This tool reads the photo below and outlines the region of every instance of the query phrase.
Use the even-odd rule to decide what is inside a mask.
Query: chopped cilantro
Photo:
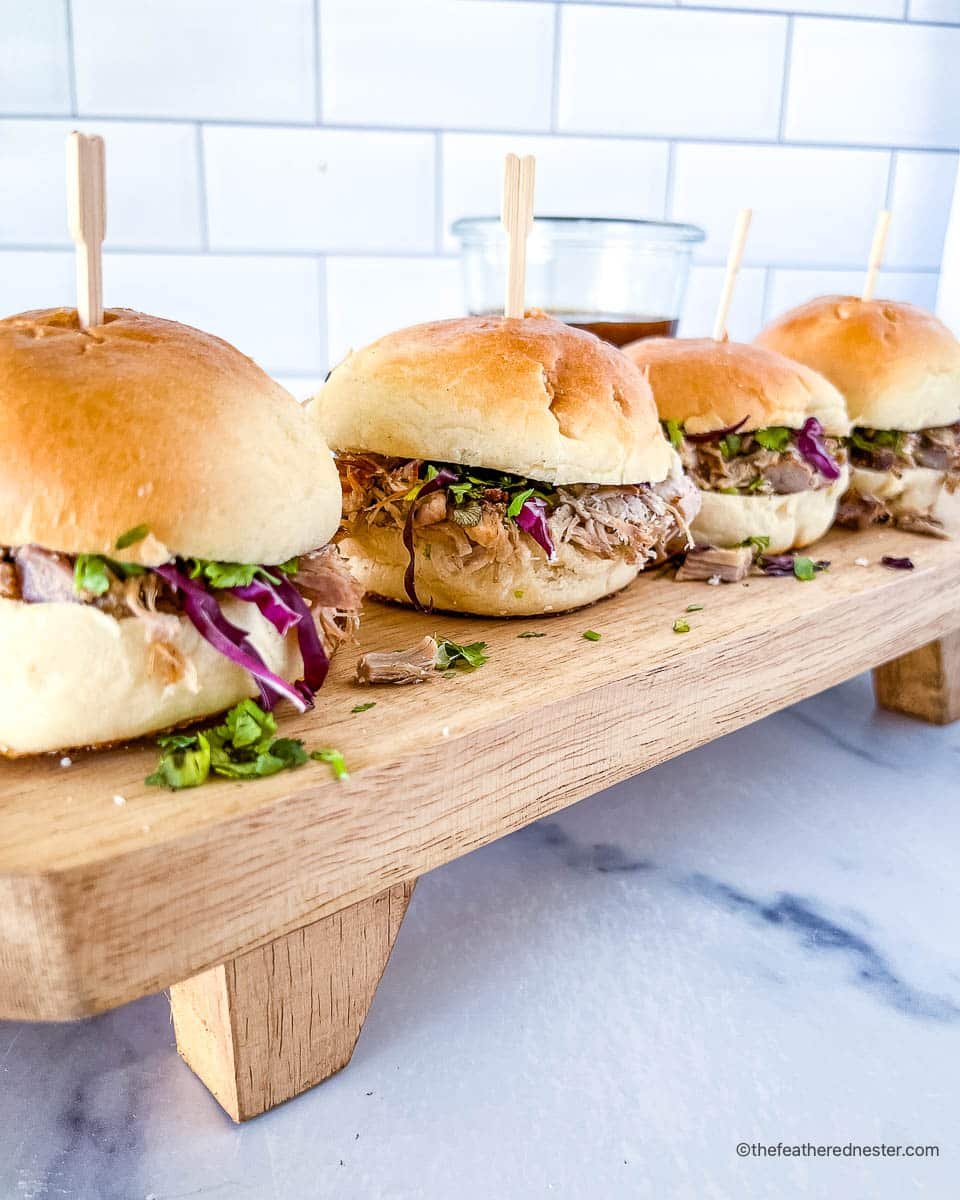
[[[673,631],[676,633],[688,633],[690,630],[689,622],[683,617],[675,619],[673,626]]]
[[[817,571],[817,567],[813,560],[808,557],[800,556],[795,556],[793,563],[793,569],[795,577],[799,580],[804,581],[808,581],[813,579]]]
[[[303,765],[308,759],[301,740],[288,738],[275,738],[277,728],[274,716],[263,710],[251,699],[245,699],[228,712],[223,723],[194,734],[172,734],[157,738],[161,754],[157,769],[145,780],[149,784],[178,789],[196,786],[205,782],[211,773],[234,779],[265,777],[286,769]]]
[[[329,765],[334,776],[339,781],[344,781],[350,779],[342,753],[334,749],[321,749],[311,752],[310,758],[316,761],[324,762]]]
[[[582,633],[582,637],[586,640],[593,642],[601,641],[601,634],[592,630],[587,630]]]
[[[462,645],[447,639],[438,639],[436,670],[445,671],[454,668],[473,670],[483,665],[488,661],[488,657],[484,653],[486,646],[486,642],[477,642],[466,645]]]
[[[149,534],[149,529],[147,525],[141,524],[129,530],[125,533],[118,537],[115,543],[115,549],[122,550],[127,548],[143,540]]]
[[[525,639],[534,638],[542,638],[546,636],[545,633],[533,631],[525,631],[518,634],[517,637]]]
[[[121,579],[146,574],[146,568],[138,564],[130,563],[119,563],[114,560],[97,555],[79,555],[74,566],[74,589],[76,593],[86,592],[98,596],[104,595],[109,589],[111,581],[110,573]]]
[[[763,476],[757,475],[747,486],[747,491],[751,493],[756,493],[762,488],[765,481]]]
[[[201,559],[187,559],[189,577],[194,580],[202,576],[212,588],[225,590],[231,588],[249,586],[258,575],[272,583],[279,582],[276,576],[257,564],[250,564],[227,562],[219,562]]]
[[[759,429],[753,432],[753,438],[765,449],[776,452],[783,452],[789,444],[793,431],[787,427],[774,426]]]
[[[692,604],[687,606],[688,607],[684,610],[688,613],[703,611],[704,606],[699,604]]]
[[[758,555],[764,553],[769,547],[770,543],[770,539],[769,535],[754,535],[743,540],[740,545],[744,547],[750,546]]]
[[[684,436],[682,423],[673,419],[669,419],[664,422],[667,436],[671,444],[675,449],[679,449],[683,441]]]
[[[352,715],[365,712],[376,706],[376,701],[370,701],[356,705],[351,710]]]
[[[735,433],[730,433],[720,440],[720,448],[724,458],[729,459],[737,455],[741,451],[742,440],[741,436]]]
[[[535,492],[535,488],[531,487],[517,493],[512,497],[508,506],[506,515],[511,518],[518,516],[525,502],[533,496]]]

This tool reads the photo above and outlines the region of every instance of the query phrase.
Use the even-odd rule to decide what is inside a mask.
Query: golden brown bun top
[[[103,324],[81,331],[75,309],[29,311],[0,321],[0,545],[36,544],[68,553],[97,553],[153,565],[176,555],[230,561],[277,563],[328,542],[340,520],[340,489],[332,459],[318,431],[291,397],[250,359],[220,339],[185,325],[123,309],[107,310]],[[117,536],[145,524],[152,535],[125,551],[115,550]]]
[[[756,340],[757,344],[778,351],[812,367],[831,380],[845,396],[853,423],[859,426],[913,430],[950,424],[960,419],[960,343],[943,323],[922,309],[907,303],[881,300],[863,301],[855,297],[825,296],[790,310],[766,327]]]
[[[634,363],[646,370],[662,419],[682,421],[689,432],[697,434],[723,429],[746,419],[741,428],[745,432],[769,426],[800,428],[808,417],[817,417],[828,435],[843,436],[850,430],[842,396],[832,384],[813,371],[770,350],[747,344],[700,339],[652,338],[630,344],[624,350]]]
[[[633,483],[663,480],[671,469],[675,455],[661,433],[650,387],[639,371],[619,351],[591,335],[536,312],[519,320],[490,316],[429,322],[392,333],[351,355],[335,369],[311,407],[329,443],[338,450],[354,450],[491,468],[552,482]]]

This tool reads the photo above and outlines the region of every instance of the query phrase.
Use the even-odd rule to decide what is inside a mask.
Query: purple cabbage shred
[[[546,502],[540,497],[531,497],[524,502],[515,519],[518,526],[532,538],[545,551],[549,562],[554,562],[556,558],[556,549],[548,527]]]
[[[885,555],[880,559],[883,565],[893,569],[906,570],[913,570],[915,565],[909,557],[898,557]]]
[[[830,456],[822,440],[823,429],[816,417],[809,417],[796,435],[797,449],[807,463],[827,479],[832,481],[838,479],[841,473],[839,466]]]

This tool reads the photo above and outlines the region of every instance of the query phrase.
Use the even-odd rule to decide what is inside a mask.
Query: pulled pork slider
[[[906,303],[830,296],[816,299],[781,316],[761,333],[756,342],[807,364],[831,380],[845,396],[853,427],[850,438],[851,484],[840,505],[837,523],[860,530],[874,523],[892,523],[909,530],[940,536],[955,535],[960,527],[960,344],[945,325],[923,310]]]
[[[771,351],[748,345],[704,339],[656,339],[641,340],[626,347],[625,353],[647,373],[668,438],[680,454],[686,471],[701,490],[702,504],[692,529],[697,542],[720,547],[735,547],[752,538],[769,539],[765,549],[774,554],[812,543],[831,526],[848,474],[843,436],[850,430],[842,396],[833,385],[813,371]]]
[[[16,755],[119,742],[216,713],[257,692],[268,707],[282,696],[303,711],[325,676],[329,653],[356,620],[361,593],[330,541],[340,519],[340,488],[330,452],[295,401],[248,358],[223,341],[187,326],[123,309],[107,310],[102,325],[83,331],[73,309],[33,311],[0,321],[0,440],[6,451],[0,482],[0,753]]]
[[[540,313],[523,318],[475,317],[429,323],[398,331],[349,356],[334,372],[314,402],[311,411],[336,453],[344,494],[344,523],[339,544],[356,575],[370,592],[401,603],[488,615],[517,616],[567,610],[587,605],[628,585],[644,567],[685,547],[698,498],[659,427],[649,386],[633,365],[611,346]]]

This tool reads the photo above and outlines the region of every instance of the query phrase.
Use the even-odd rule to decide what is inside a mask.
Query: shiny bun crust
[[[944,324],[924,310],[906,303],[880,300],[864,302],[854,297],[824,296],[787,312],[761,332],[756,343],[789,356],[815,369],[832,381],[845,396],[854,426],[912,431],[951,424],[960,419],[960,344]]]
[[[341,496],[337,472],[318,430],[292,398],[251,360],[224,341],[185,325],[123,309],[107,310],[103,325],[81,331],[74,309],[32,311],[0,321],[0,443],[5,451],[0,481],[0,545],[36,544],[65,553],[100,553],[153,566],[175,555],[228,561],[277,563],[327,543],[339,523]],[[122,553],[114,549],[118,535],[145,524],[153,535]]]
[[[438,610],[490,616],[516,617],[562,612],[586,606],[627,586],[639,574],[639,566],[620,559],[609,560],[583,553],[569,543],[560,547],[556,564],[548,564],[542,555],[532,555],[526,564],[517,559],[498,565],[492,564],[470,573],[459,570],[449,575],[437,573],[435,560],[423,558],[419,544],[416,562],[416,586],[421,602]],[[366,526],[339,542],[340,551],[346,556],[352,575],[373,595],[410,605],[402,582],[408,559],[398,527]]]
[[[660,481],[670,472],[671,454],[659,426],[650,387],[640,373],[614,346],[539,313],[520,319],[473,317],[427,323],[395,332],[352,354],[335,369],[311,409],[328,442],[336,449],[448,462],[495,469],[554,483],[593,482],[613,485]]]
[[[824,535],[834,522],[838,502],[847,485],[848,471],[845,466],[839,479],[826,488],[783,495],[736,496],[710,491],[701,491],[701,508],[691,527],[696,542],[722,547],[738,546],[751,536],[770,537],[767,553],[774,554],[809,545]]]
[[[118,743],[221,712],[244,698],[258,695],[252,676],[213,649],[185,618],[180,618],[177,636],[168,640],[195,665],[200,689],[193,693],[185,682],[166,684],[149,670],[150,652],[141,620],[118,620],[89,605],[0,600],[0,755],[15,756]],[[282,639],[254,605],[227,598],[221,604],[227,618],[245,630],[270,669],[291,681],[303,672],[295,633]]]
[[[661,418],[682,421],[689,432],[702,433],[730,427],[746,417],[742,432],[769,426],[801,427],[808,417],[817,417],[828,436],[845,436],[850,427],[842,395],[831,383],[813,371],[769,350],[746,344],[700,339],[655,338],[637,341],[623,350],[638,367],[646,370]]]
[[[849,491],[883,501],[894,517],[913,515],[929,516],[941,523],[947,533],[954,537],[960,537],[960,489],[950,493],[944,485],[946,478],[945,472],[926,468],[912,468],[899,471],[877,471],[865,468],[852,467]]]

